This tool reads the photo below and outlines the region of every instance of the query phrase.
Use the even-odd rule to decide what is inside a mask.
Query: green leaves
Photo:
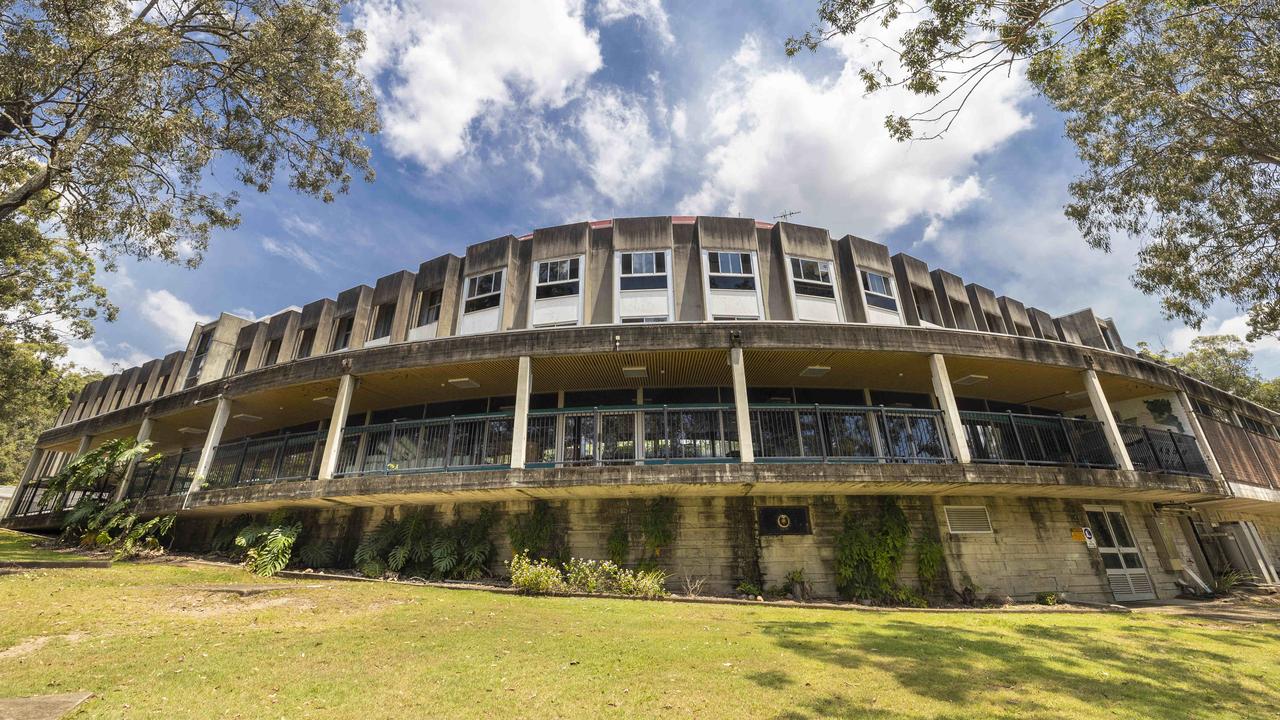
[[[139,442],[130,438],[118,438],[110,440],[70,461],[59,473],[49,480],[45,492],[39,500],[43,508],[61,508],[72,493],[114,489],[122,479],[130,461],[145,455],[152,445],[147,441]]]
[[[368,577],[380,577],[388,571],[404,576],[440,579],[462,578],[474,579],[488,575],[488,562],[494,548],[490,537],[494,521],[494,513],[488,509],[469,521],[456,516],[452,525],[444,526],[434,523],[429,510],[417,507],[398,519],[390,517],[383,520],[375,530],[365,535],[354,554],[355,566]]]

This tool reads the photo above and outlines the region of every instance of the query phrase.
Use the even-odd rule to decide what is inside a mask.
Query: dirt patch
[[[233,592],[213,590],[202,590],[182,595],[170,605],[170,610],[182,615],[198,617],[213,617],[267,610],[275,608],[288,607],[300,610],[312,609],[313,605],[310,601],[295,597],[285,596],[264,596],[260,594],[245,596]]]
[[[69,642],[78,642],[87,636],[81,632],[61,635],[36,636],[23,641],[0,652],[0,661],[16,659],[28,656],[36,652],[54,640],[63,640]]]

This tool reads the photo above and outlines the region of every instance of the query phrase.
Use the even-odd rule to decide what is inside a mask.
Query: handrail
[[[1194,436],[1169,429],[1127,424],[1117,424],[1135,469],[1166,473],[1208,477],[1210,473]]]

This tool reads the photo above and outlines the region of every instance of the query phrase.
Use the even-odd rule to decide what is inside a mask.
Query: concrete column
[[[217,447],[221,442],[222,434],[231,412],[231,400],[223,396],[219,396],[216,405],[214,415],[207,433],[195,471],[193,480],[187,492],[187,497],[200,490],[205,481],[212,464]]]
[[[971,464],[971,454],[966,439],[954,392],[944,358],[941,354],[930,354],[929,359],[931,375],[934,392],[939,408],[942,412],[944,425],[952,452],[957,461],[962,464]]]
[[[737,430],[739,438],[740,452],[740,463],[754,463],[754,454],[745,370],[743,359],[743,350],[739,347],[730,348],[729,361],[732,374]]]
[[[1225,482],[1225,477],[1200,423],[1193,405],[1185,392],[1179,390],[1178,397],[1206,464],[1214,480]]]
[[[32,455],[8,505],[0,516],[4,518],[12,517],[16,511],[19,503],[25,490],[36,474],[40,465],[44,459],[45,451],[37,447],[33,449]]]
[[[1108,403],[1097,375],[1093,369],[1088,369],[1082,372],[1082,376],[1094,413],[1102,424],[1105,437],[1119,468],[1131,471],[1135,469]]]
[[[83,455],[89,451],[93,438],[91,435],[83,435],[80,440],[76,451],[69,460],[73,460]]]
[[[526,451],[528,428],[528,420],[532,378],[531,371],[531,358],[527,356],[520,356],[518,360],[517,385],[516,390],[510,467],[514,469],[524,469],[526,462]]]
[[[139,457],[135,455],[129,461],[116,492],[112,498],[112,502],[117,502],[127,497],[128,489],[134,474]],[[136,441],[140,444],[148,441],[153,429],[154,421],[148,417],[143,420],[136,437]]]
[[[333,478],[337,463],[347,417],[349,413],[351,401],[356,382],[356,378],[348,373],[341,377],[322,453],[321,462],[317,476],[319,480],[328,480]]]

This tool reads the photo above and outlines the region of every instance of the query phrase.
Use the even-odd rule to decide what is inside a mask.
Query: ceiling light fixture
[[[968,386],[978,384],[989,380],[989,376],[978,374],[969,374],[954,380],[952,384],[956,386]]]
[[[800,377],[816,378],[825,376],[831,370],[830,366],[810,365],[800,372]]]
[[[233,419],[241,420],[249,422],[257,422],[262,420],[263,417],[247,413],[239,413],[232,416]]]
[[[622,374],[624,378],[634,378],[641,379],[648,378],[647,366],[636,366],[632,367],[622,367]]]
[[[448,383],[457,389],[475,389],[480,387],[479,383],[467,377],[461,378],[453,378],[448,380]]]
[[[178,433],[196,435],[204,434],[208,431],[204,428],[192,427],[182,427],[178,429]]]

